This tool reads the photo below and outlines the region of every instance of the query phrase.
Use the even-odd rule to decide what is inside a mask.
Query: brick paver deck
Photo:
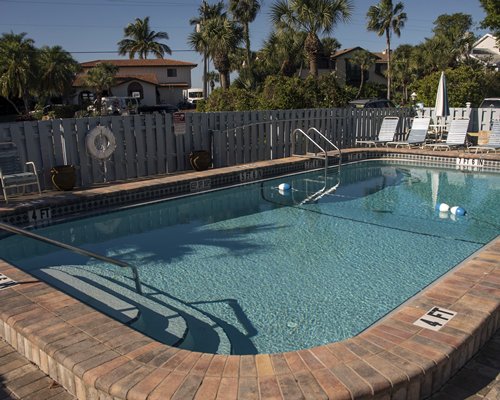
[[[464,366],[500,327],[500,237],[478,251],[441,279],[364,332],[350,339],[309,349],[279,354],[261,354],[254,356],[233,356],[196,353],[161,344],[111,319],[12,266],[0,260],[0,272],[17,281],[19,285],[0,291],[0,336],[52,378],[80,399],[112,398],[137,400],[174,399],[412,399],[425,398],[443,388],[442,396],[450,396],[454,383],[449,379]],[[458,313],[440,331],[432,331],[412,324],[433,307],[450,310]],[[90,190],[85,196],[102,195],[138,186],[134,183]],[[223,169],[192,174],[197,178],[228,171]],[[447,152],[448,157],[462,156],[461,152]],[[190,179],[188,174],[176,179]],[[259,168],[256,162],[250,168]],[[493,386],[489,393],[495,394]]]

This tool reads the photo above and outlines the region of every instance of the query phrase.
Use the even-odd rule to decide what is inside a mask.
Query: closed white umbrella
[[[440,117],[443,119],[441,125],[445,126],[446,117],[450,115],[449,105],[448,100],[446,78],[444,72],[442,72],[439,82],[438,87],[435,104],[435,109],[436,123],[438,123],[437,119]]]

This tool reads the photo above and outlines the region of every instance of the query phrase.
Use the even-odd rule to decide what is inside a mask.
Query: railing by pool
[[[57,241],[11,225],[0,222],[0,229],[4,230],[11,233],[20,235],[71,251],[75,253],[89,257],[124,268],[131,268],[136,289],[136,291],[142,296],[142,289],[137,269],[136,267],[125,262],[97,254],[87,250],[83,249]]]

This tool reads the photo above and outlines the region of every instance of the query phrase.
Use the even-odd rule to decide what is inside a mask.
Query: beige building
[[[93,99],[94,95],[84,83],[87,72],[98,64],[104,62],[112,64],[118,67],[115,86],[111,87],[111,92],[104,95],[123,97],[135,97],[139,99],[141,105],[171,104],[176,105],[183,100],[183,90],[191,87],[191,71],[197,64],[182,61],[167,59],[124,59],[122,60],[98,60],[81,63],[83,70],[76,78],[73,85],[76,91],[74,99],[74,104],[82,104],[86,101]]]
[[[353,55],[356,50],[365,50],[360,47],[351,48],[340,50],[333,54],[329,58],[322,55],[318,61],[318,71],[319,75],[335,72],[338,80],[339,84],[343,86],[347,84],[356,87],[360,86],[361,74],[360,66],[352,64],[349,60]],[[385,52],[379,53],[370,52],[376,56],[376,62],[368,71],[364,73],[364,81],[367,82],[386,86],[387,80],[384,74],[387,69],[387,56]],[[309,69],[302,70],[301,76],[306,77],[309,73]]]
[[[359,66],[352,64],[349,60],[357,50],[365,50],[360,47],[355,47],[337,51],[331,57],[332,69],[335,71],[340,84],[343,85],[348,84],[356,87],[360,85],[361,75],[361,70]],[[372,53],[376,58],[375,64],[371,66],[369,70],[364,73],[364,81],[370,83],[383,85],[387,85],[387,80],[384,74],[387,69],[387,55],[385,52],[379,53]]]

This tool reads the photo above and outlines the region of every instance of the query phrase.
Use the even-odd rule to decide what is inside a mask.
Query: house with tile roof
[[[122,97],[135,97],[139,99],[141,105],[171,104],[176,105],[183,100],[183,90],[191,87],[191,70],[198,65],[193,63],[169,59],[120,59],[118,60],[97,60],[81,63],[82,71],[77,75],[73,85],[75,91],[74,104],[81,104],[93,100],[94,95],[89,88],[85,86],[85,77],[88,71],[100,63],[104,62],[112,64],[119,68],[115,77],[116,83],[106,95]]]
[[[346,84],[357,87],[360,85],[361,75],[361,70],[359,66],[352,64],[349,60],[353,55],[356,50],[365,50],[358,46],[337,51],[328,57],[322,56],[318,61],[318,73],[320,74],[335,72],[340,85],[344,86]],[[364,81],[367,82],[386,86],[387,80],[384,74],[387,69],[387,54],[384,52],[370,52],[377,57],[375,63],[364,75]],[[310,72],[306,69],[302,74],[305,76]]]

